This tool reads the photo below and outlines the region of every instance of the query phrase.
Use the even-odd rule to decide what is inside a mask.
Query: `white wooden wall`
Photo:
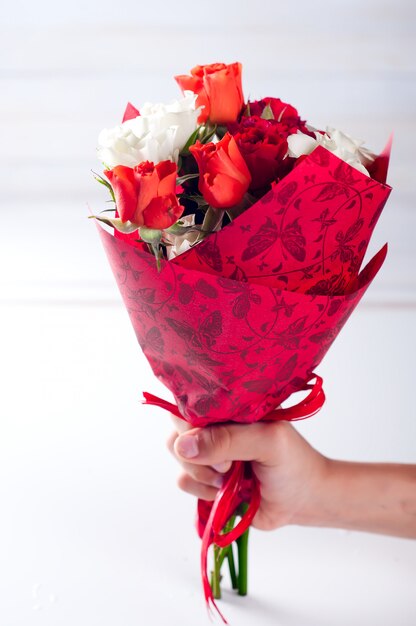
[[[392,130],[395,134],[390,177],[394,192],[377,229],[372,250],[387,240],[392,244],[387,264],[369,293],[368,299],[414,301],[416,292],[414,232],[416,228],[414,169],[415,163],[416,99],[416,9],[412,0],[372,0],[283,2],[266,0],[260,3],[212,0],[208,3],[129,0],[58,3],[44,0],[34,3],[19,1],[8,4],[0,19],[0,88],[1,242],[3,295],[26,297],[42,293],[53,298],[77,289],[87,297],[92,284],[107,291],[109,275],[104,273],[91,224],[85,221],[87,203],[99,211],[106,197],[92,179],[90,170],[101,167],[95,158],[96,138],[100,128],[117,124],[128,99],[139,105],[145,100],[169,100],[179,94],[172,75],[186,72],[196,63],[239,60],[243,63],[245,93],[252,98],[271,94],[293,103],[304,117],[317,126],[332,125],[363,139],[374,151],[380,150]],[[4,276],[4,263],[13,261],[13,276]],[[18,257],[13,241],[15,236],[24,250]]]
[[[416,5],[413,0],[208,0],[113,0],[89,1],[9,0],[0,10],[0,623],[5,626],[133,626],[158,623],[179,626],[209,625],[201,598],[198,563],[199,544],[193,529],[194,502],[175,488],[176,465],[162,443],[171,428],[166,415],[139,406],[141,389],[170,397],[153,376],[138,346],[87,209],[101,210],[107,197],[89,171],[100,169],[94,153],[99,130],[120,121],[126,102],[166,101],[179,95],[172,75],[186,72],[197,63],[242,61],[246,96],[278,96],[296,106],[303,117],[316,126],[332,125],[366,141],[370,149],[381,150],[392,130],[395,134],[389,181],[394,189],[371,243],[372,253],[388,241],[391,247],[384,267],[319,369],[325,380],[327,403],[319,415],[297,426],[314,446],[332,458],[415,463],[414,356],[416,349],[416,158]],[[415,584],[416,542],[386,537],[293,527],[269,534],[252,533],[250,597],[241,601],[227,593],[223,609],[232,624],[267,626],[392,626],[413,626],[416,622]]]

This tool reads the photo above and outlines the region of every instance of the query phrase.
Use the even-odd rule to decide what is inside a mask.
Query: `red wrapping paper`
[[[383,263],[386,253],[386,246],[358,273],[373,229],[391,190],[389,186],[363,175],[320,146],[265,196],[219,232],[212,234],[188,252],[163,263],[159,274],[154,258],[145,247],[134,247],[100,228],[101,237],[139,343],[155,374],[172,392],[181,415],[195,427],[224,421],[253,422],[263,418],[292,394],[302,388],[324,356]]]
[[[139,343],[156,376],[173,394],[176,406],[148,396],[148,402],[170,409],[194,426],[230,421],[249,423],[263,419],[295,419],[317,412],[324,399],[319,376],[314,387],[307,384],[315,376],[314,372],[384,262],[387,245],[360,271],[371,235],[391,190],[385,183],[389,157],[390,143],[371,167],[372,177],[365,176],[320,146],[305,158],[267,194],[222,230],[207,237],[192,249],[170,261],[161,261],[161,272],[157,271],[155,259],[142,244],[134,246],[123,238],[115,237],[99,227],[100,235]],[[248,527],[260,502],[259,484],[250,469],[237,462],[212,506],[199,501],[199,532],[203,540],[201,562],[206,601],[213,601],[206,574],[207,551],[210,544],[227,545]],[[225,539],[220,534],[225,522],[243,500],[251,504],[238,529]],[[307,401],[292,410],[275,411],[293,392],[313,387]]]

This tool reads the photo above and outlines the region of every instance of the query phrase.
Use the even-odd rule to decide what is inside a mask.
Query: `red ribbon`
[[[207,572],[208,551],[212,543],[224,548],[243,535],[250,525],[260,505],[261,497],[259,482],[249,462],[234,461],[230,470],[227,475],[212,504],[209,515],[202,532],[201,561],[201,572],[204,594],[208,610],[213,606],[225,624],[228,623],[215,603]],[[323,389],[323,378],[312,373],[310,378],[305,384],[302,390],[312,390],[299,404],[286,408],[277,408],[262,419],[266,421],[295,421],[305,419],[317,413],[326,401]],[[144,404],[159,406],[184,420],[176,405],[144,391]],[[241,503],[248,501],[248,507],[238,524],[227,533],[222,533],[223,528]],[[315,384],[308,383],[315,377]]]

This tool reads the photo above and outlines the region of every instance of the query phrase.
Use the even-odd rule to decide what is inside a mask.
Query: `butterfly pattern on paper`
[[[183,417],[196,426],[225,421],[253,422],[259,420],[300,388],[323,358],[380,268],[388,251],[386,246],[360,271],[373,229],[390,192],[389,187],[354,170],[323,148],[318,148],[265,196],[222,230],[211,235],[192,249],[170,261],[162,261],[162,270],[158,272],[154,258],[145,248],[135,247],[100,228],[102,240],[140,345],[155,374],[173,394]]]

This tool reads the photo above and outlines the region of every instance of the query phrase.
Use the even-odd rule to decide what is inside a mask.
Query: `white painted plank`
[[[77,124],[95,123],[99,127],[115,125],[120,122],[127,101],[132,101],[139,108],[144,101],[171,101],[181,96],[180,91],[173,77],[182,70],[187,72],[177,64],[171,71],[167,68],[153,73],[132,69],[127,72],[100,74],[76,72],[70,76],[18,76],[0,77],[0,89],[3,96],[0,102],[0,122],[3,129],[31,122],[41,125],[66,122]],[[387,72],[363,75],[358,72],[321,72],[317,70],[303,71],[295,70],[282,72],[272,68],[260,74],[244,64],[243,69],[244,95],[251,100],[267,96],[279,97],[297,107],[301,116],[318,125],[331,124],[341,116],[380,122],[385,117],[391,117],[401,123],[413,118],[416,98],[416,72]]]
[[[47,0],[22,11],[19,1],[8,6],[0,26],[0,115],[2,192],[1,201],[3,258],[13,258],[13,242],[17,238],[24,251],[16,262],[15,287],[3,285],[3,295],[23,293],[34,297],[41,292],[46,297],[82,297],[91,293],[90,284],[96,297],[107,297],[111,276],[102,281],[102,257],[91,255],[95,239],[82,221],[87,201],[98,211],[104,204],[105,196],[91,178],[90,168],[101,169],[94,156],[98,130],[118,123],[127,99],[139,106],[145,100],[169,100],[179,93],[172,74],[185,72],[197,62],[242,60],[246,95],[254,98],[270,94],[295,104],[304,118],[318,126],[333,125],[366,140],[369,147],[379,151],[392,129],[396,132],[389,181],[395,189],[374,237],[377,245],[391,241],[391,253],[382,278],[374,287],[375,298],[412,299],[415,293],[414,207],[416,200],[414,181],[414,147],[416,98],[414,25],[416,10],[412,2],[338,2],[336,8],[327,0],[289,4],[265,0],[259,12],[244,3],[214,1],[209,10],[188,0],[177,6],[166,2],[150,6],[127,0],[117,7],[109,2],[91,2],[87,7],[78,2],[58,8]],[[16,214],[28,221],[27,229],[16,229]],[[74,261],[72,241],[79,242],[79,257]],[[58,248],[65,251],[54,264],[47,260],[56,258]]]
[[[263,0],[260,8],[235,0],[211,0],[208,11],[207,5],[190,0],[182,0],[178,4],[161,0],[157,3],[152,3],[142,0],[122,0],[116,4],[110,0],[92,1],[86,4],[79,0],[59,6],[52,0],[40,0],[34,5],[29,5],[23,0],[14,0],[2,14],[2,24],[9,28],[49,26],[55,27],[67,25],[78,26],[117,26],[121,23],[148,26],[176,27],[182,26],[188,29],[197,25],[210,29],[224,24],[228,28],[267,28],[271,25],[280,25],[282,30],[290,30],[302,34],[311,29],[310,24],[316,22],[315,33],[340,30],[341,25],[344,29],[360,33],[392,34],[410,32],[416,15],[414,3],[410,0],[339,0],[335,6],[330,0],[315,0],[314,4],[306,0],[299,0],[295,3],[283,2],[278,3],[273,0]]]
[[[117,73],[133,69],[138,72],[167,70],[173,73],[184,73],[197,63],[208,63],[220,60],[228,63],[239,59],[249,70],[264,75],[274,70],[278,76],[279,71],[351,71],[367,73],[394,70],[416,71],[413,33],[399,32],[397,37],[381,38],[378,32],[357,34],[356,30],[334,29],[325,20],[320,27],[318,19],[312,27],[301,32],[294,29],[288,32],[281,23],[264,26],[256,32],[251,26],[231,28],[221,23],[210,29],[196,23],[193,27],[147,27],[125,23],[98,27],[64,26],[55,28],[21,29],[17,39],[14,31],[0,30],[0,74],[7,75],[37,76],[48,75],[57,76],[106,72]]]

